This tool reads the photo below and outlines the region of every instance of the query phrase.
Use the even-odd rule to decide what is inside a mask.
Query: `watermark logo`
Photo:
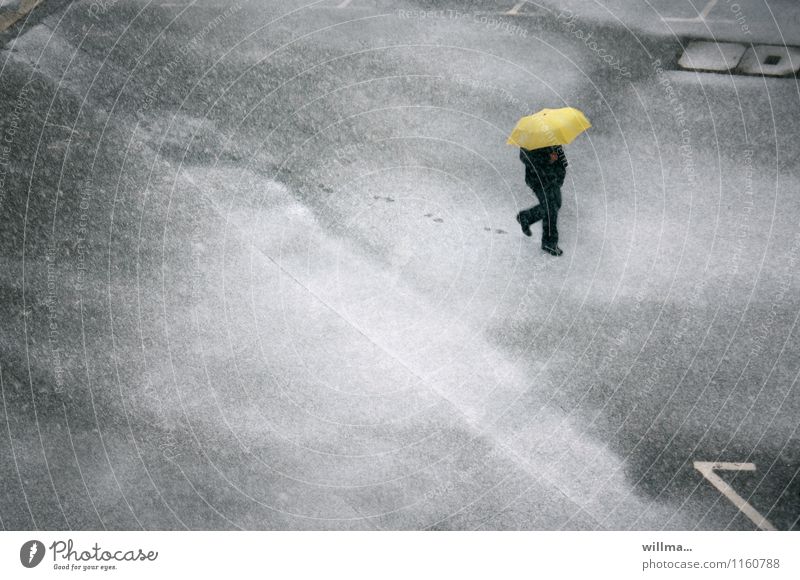
[[[29,540],[23,544],[20,550],[20,560],[23,566],[27,568],[33,568],[40,564],[45,555],[45,547],[43,543],[37,540]]]

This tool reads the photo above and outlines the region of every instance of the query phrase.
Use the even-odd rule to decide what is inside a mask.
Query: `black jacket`
[[[550,187],[561,187],[564,181],[568,162],[561,146],[554,146],[531,150],[520,148],[520,158],[525,166],[525,180],[527,185],[535,191],[543,191]],[[550,153],[555,153],[557,157],[554,161]]]

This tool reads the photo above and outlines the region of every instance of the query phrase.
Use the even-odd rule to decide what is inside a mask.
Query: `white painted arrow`
[[[763,530],[776,531],[775,527],[752,506],[738,494],[735,492],[731,486],[720,478],[715,472],[716,470],[725,471],[756,471],[756,466],[752,463],[708,462],[694,461],[694,467],[747,517],[759,528]]]

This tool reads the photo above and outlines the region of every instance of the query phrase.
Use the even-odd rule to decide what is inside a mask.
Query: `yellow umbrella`
[[[570,107],[556,109],[544,109],[532,115],[527,116],[520,119],[509,136],[507,144],[529,149],[536,149],[544,147],[569,144],[580,134],[592,125],[580,110]]]

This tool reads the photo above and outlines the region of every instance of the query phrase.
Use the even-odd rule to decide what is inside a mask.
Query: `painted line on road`
[[[13,12],[9,12],[0,14],[0,32],[4,31],[15,23],[21,18],[30,12],[34,8],[41,3],[42,0],[23,0],[17,10]]]
[[[704,22],[719,0],[709,0],[709,1],[700,13],[695,17],[687,18],[683,17],[667,17],[662,19],[663,21],[672,22],[700,23]]]
[[[504,14],[508,15],[518,15],[521,8],[527,3],[524,1],[522,1],[513,6],[513,7]]]
[[[776,531],[775,527],[752,506],[737,493],[733,489],[733,488],[719,477],[714,470],[727,471],[756,471],[756,466],[752,463],[706,462],[694,461],[694,468],[697,470],[732,503],[761,530]]]
[[[718,0],[709,0],[709,1],[705,7],[701,12],[699,16],[703,19],[707,18],[709,14],[716,4],[717,4]]]

